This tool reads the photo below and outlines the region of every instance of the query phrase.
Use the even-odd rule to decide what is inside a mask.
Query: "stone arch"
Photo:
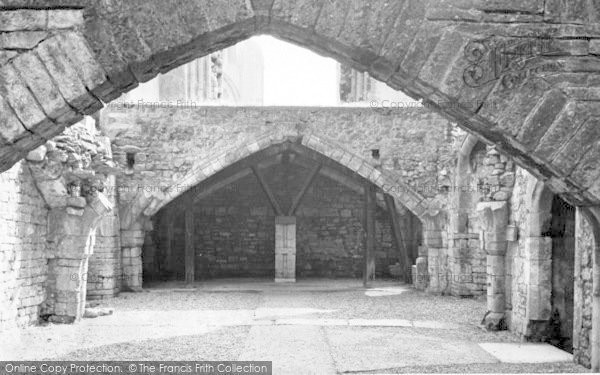
[[[458,154],[456,171],[455,184],[456,191],[455,198],[456,215],[455,215],[454,220],[453,231],[456,233],[466,233],[467,227],[467,219],[468,211],[463,209],[463,208],[466,203],[466,194],[464,189],[470,185],[471,173],[471,162],[470,164],[471,155],[475,147],[480,142],[476,135],[468,134],[463,141]]]
[[[339,60],[417,98],[456,121],[461,126],[515,159],[522,166],[575,203],[600,203],[600,167],[596,161],[598,153],[596,126],[600,120],[598,89],[597,46],[589,40],[598,37],[598,9],[585,0],[554,6],[539,1],[490,3],[484,0],[437,2],[433,0],[377,1],[324,1],[239,0],[215,3],[207,0],[187,3],[159,0],[138,1],[120,0],[115,1],[69,0],[57,5],[44,0],[14,4],[2,13],[18,11],[20,4],[30,12],[40,12],[39,20],[53,19],[39,27],[43,32],[16,38],[20,53],[12,52],[0,70],[0,79],[3,132],[0,165],[4,171],[27,152],[72,124],[83,114],[96,112],[105,102],[167,70],[255,35],[267,33]],[[493,49],[524,47],[535,55],[524,64],[500,74],[486,68],[493,66]],[[506,13],[525,14],[517,21],[506,20]],[[542,53],[538,45],[546,41],[552,53]],[[21,32],[18,18],[11,31]],[[576,135],[560,130],[573,127]],[[31,18],[23,17],[24,28]]]
[[[550,214],[553,193],[545,183],[534,178],[530,178],[528,182],[527,195],[529,200],[528,205],[530,209],[528,221],[528,237],[537,237],[542,235],[544,223]]]
[[[480,142],[479,138],[469,133],[463,140],[460,148],[458,152],[454,182],[454,188],[452,196],[452,207],[450,210],[450,221],[449,225],[450,233],[450,256],[449,260],[451,269],[453,275],[460,275],[471,274],[473,259],[480,250],[477,246],[473,246],[479,239],[479,234],[475,233],[469,233],[468,223],[470,213],[475,211],[475,207],[470,207],[470,191],[473,171],[472,170],[471,160],[474,149]],[[450,291],[455,295],[462,295],[464,296],[473,295],[473,288],[469,288],[468,284],[483,283],[483,279],[452,277],[450,284]]]
[[[527,293],[526,320],[527,324],[524,335],[532,340],[539,340],[539,332],[546,330],[546,324],[550,320],[552,311],[550,294],[552,290],[551,280],[552,268],[552,238],[543,235],[544,227],[550,219],[552,202],[554,194],[543,182],[538,180],[533,177],[529,177],[527,188],[527,204],[530,209],[525,230],[525,256],[530,265],[528,272],[525,276],[528,284]]]
[[[293,142],[312,150],[327,158],[331,159],[372,183],[404,206],[422,221],[429,210],[437,212],[437,206],[434,202],[427,199],[414,190],[393,172],[376,168],[367,161],[338,144],[334,141],[313,133],[305,133],[299,130],[290,131],[283,130],[279,132],[270,132],[235,145],[217,155],[198,161],[186,175],[161,192],[155,193],[140,191],[128,206],[122,208],[120,213],[122,229],[128,229],[152,216],[162,208],[192,188],[216,173],[253,154],[271,146],[287,142]]]
[[[526,277],[527,289],[526,324],[524,336],[535,341],[547,336],[555,321],[560,321],[560,334],[550,338],[559,340],[554,344],[565,350],[578,350],[575,337],[581,335],[576,328],[577,314],[576,291],[577,275],[581,273],[581,268],[577,265],[578,253],[575,237],[577,215],[573,207],[567,204],[541,181],[529,176],[527,188],[527,203],[530,210],[525,227],[525,259],[528,265]],[[566,281],[564,274],[569,272]]]

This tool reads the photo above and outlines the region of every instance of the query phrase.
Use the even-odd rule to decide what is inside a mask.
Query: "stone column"
[[[111,213],[102,217],[98,225],[96,233],[96,238],[93,255],[89,259],[87,286],[87,300],[108,298],[116,296],[120,290],[121,276],[121,255],[120,232],[120,226],[118,210],[113,210]],[[107,185],[112,192],[116,192],[116,183],[115,177],[109,175]],[[113,206],[117,205],[115,193],[108,194],[108,198]]]
[[[112,210],[112,206],[105,196],[100,194],[87,204],[84,197],[72,197],[68,199],[69,206],[64,209],[57,208],[50,211],[48,240],[50,247],[48,265],[48,296],[41,313],[48,316],[50,321],[60,323],[71,323],[81,318],[85,307],[88,260],[94,249],[96,228],[101,218]]]
[[[474,260],[472,255],[478,247],[478,235],[471,233],[453,233],[450,242],[451,246],[449,263],[451,264],[452,273],[451,288],[452,295],[463,296],[469,296],[473,295],[478,282],[476,270],[477,264],[473,265]]]
[[[418,246],[418,255],[415,266],[413,266],[415,269],[413,280],[414,285],[417,290],[426,290],[429,284],[429,279],[427,259],[428,256],[427,251],[427,247],[423,246]]]
[[[488,330],[500,330],[505,329],[505,259],[507,248],[506,232],[508,223],[508,210],[506,201],[499,201],[495,202],[482,202],[478,203],[477,208],[482,228],[482,233],[480,242],[483,249],[487,254],[487,307],[488,311],[484,317],[482,322]]]
[[[419,257],[426,256],[427,272],[427,281],[428,279],[427,292],[440,293],[444,291],[448,285],[450,275],[447,275],[445,270],[446,266],[445,262],[447,257],[446,250],[443,246],[443,233],[442,226],[444,217],[439,211],[432,214],[425,214],[423,218],[423,239],[425,249],[419,249]],[[423,268],[423,260],[417,261]]]
[[[551,302],[552,282],[552,237],[536,237],[532,236],[526,239],[525,270],[525,281],[528,287],[527,296],[526,316],[527,324],[525,335],[530,341],[539,341],[545,334],[552,310]]]
[[[121,255],[122,271],[122,282],[121,284],[122,290],[136,292],[141,291],[142,287],[143,264],[141,255],[145,237],[146,226],[151,225],[151,221],[147,221],[143,219],[135,223],[128,229],[121,229],[121,245],[122,251]]]

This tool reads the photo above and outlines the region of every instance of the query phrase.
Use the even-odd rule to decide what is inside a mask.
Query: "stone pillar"
[[[432,214],[425,214],[423,218],[423,239],[425,249],[419,249],[420,256],[426,256],[426,260],[428,279],[427,291],[433,293],[441,293],[448,287],[451,275],[447,275],[446,268],[446,261],[447,257],[446,250],[443,246],[443,225],[444,216],[439,211]],[[421,266],[426,262],[421,261]]]
[[[417,290],[426,290],[429,284],[429,277],[427,259],[427,247],[423,246],[419,246],[418,251],[418,256],[416,260],[415,269],[415,276],[413,279],[414,285]]]
[[[292,216],[277,216],[275,219],[275,282],[295,282],[296,262],[296,217]]]
[[[451,294],[459,296],[471,296],[475,294],[474,290],[477,286],[478,281],[476,277],[476,270],[473,268],[478,266],[472,264],[474,260],[472,255],[477,247],[479,242],[477,234],[467,233],[454,233],[451,240],[449,241],[451,245],[449,262],[452,270],[451,289]]]
[[[145,236],[145,229],[143,223],[135,222],[130,229],[121,229],[121,242],[122,252],[121,256],[122,270],[122,290],[137,292],[141,291],[142,287],[143,264],[142,261],[142,248]]]
[[[60,323],[71,323],[80,319],[84,312],[86,296],[86,285],[88,266],[88,260],[94,249],[96,228],[101,218],[112,210],[112,206],[103,194],[99,194],[87,205],[84,197],[70,197],[67,202],[79,201],[78,207],[56,208],[50,211],[48,240],[49,244],[48,277],[48,296],[42,309],[42,315],[48,316],[50,321]]]
[[[551,317],[552,308],[551,303],[552,281],[552,237],[532,237],[526,238],[525,271],[525,281],[528,286],[527,295],[526,317],[527,323],[525,335],[530,341],[539,341],[546,333],[547,325]]]
[[[506,306],[505,297],[505,257],[507,249],[506,233],[508,222],[508,210],[506,201],[499,201],[495,202],[482,202],[478,203],[477,208],[482,228],[482,233],[480,237],[480,243],[487,255],[487,307],[488,311],[484,317],[482,322],[488,330],[501,330],[506,328],[505,321],[505,310]]]
[[[96,239],[93,253],[89,260],[87,286],[87,300],[108,298],[116,296],[121,288],[121,258],[120,225],[119,218],[117,210],[113,210],[111,213],[102,217],[98,225],[96,233]],[[116,192],[116,182],[114,176],[109,176],[107,184],[111,192]],[[107,195],[113,207],[117,205],[115,193]]]

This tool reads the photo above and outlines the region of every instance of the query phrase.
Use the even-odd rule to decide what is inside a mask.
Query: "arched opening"
[[[568,36],[551,24],[544,24],[539,31],[536,22],[525,22],[525,27],[504,27],[506,12],[555,12],[535,2],[525,7],[474,2],[470,5],[477,15],[491,14],[487,20],[464,11],[454,2],[440,4],[431,11],[429,1],[381,2],[376,5],[359,2],[294,3],[275,1],[240,1],[207,5],[203,2],[178,5],[177,12],[170,12],[172,3],[149,1],[143,4],[118,0],[109,7],[102,3],[84,2],[76,9],[55,9],[49,4],[39,4],[39,19],[47,19],[50,9],[63,18],[62,11],[69,12],[69,22],[36,26],[49,32],[34,34],[10,34],[23,48],[9,54],[8,60],[27,71],[35,70],[39,77],[23,74],[28,83],[18,77],[18,72],[11,70],[2,85],[17,89],[1,102],[2,108],[12,106],[15,111],[2,111],[11,130],[4,135],[8,146],[0,150],[1,169],[5,170],[25,154],[79,120],[83,114],[93,113],[115,98],[157,75],[256,35],[269,34],[334,58],[387,84],[429,104],[481,138],[498,146],[499,150],[514,156],[521,165],[576,203],[598,203],[594,137],[589,137],[598,121],[594,105],[588,101],[587,87],[567,92],[554,89],[560,83],[573,84],[570,73],[580,71],[588,75],[596,73],[587,67],[594,64],[591,48],[559,47],[557,52],[573,59],[573,64],[553,64],[554,51],[546,55],[538,49],[541,34],[550,41]],[[495,54],[486,52],[498,44],[510,47],[506,54],[513,59],[508,65],[527,69],[521,73],[510,70],[499,72],[492,68]],[[580,124],[574,139],[553,130],[569,124]],[[574,43],[592,38],[589,30],[572,36]],[[563,165],[558,161],[572,151],[578,156]],[[530,50],[535,57],[521,61],[520,50]],[[553,80],[545,81],[545,63],[552,69]],[[588,2],[583,13],[596,14],[596,9]],[[42,61],[31,61],[31,51],[41,56]],[[36,69],[41,63],[48,69]]]
[[[574,294],[575,254],[575,208],[567,203],[555,194],[552,200],[549,220],[545,224],[541,236],[551,237],[551,256],[552,262],[551,277],[551,315],[549,331],[549,341],[554,345],[568,352],[573,352]]]
[[[532,340],[546,341],[563,350],[573,353],[574,324],[576,304],[575,300],[576,276],[581,270],[576,270],[576,246],[575,241],[576,219],[576,209],[566,202],[558,195],[553,193],[540,181],[531,181],[532,209],[529,220],[529,226],[530,236],[527,243],[527,253],[526,258],[529,263],[529,277],[527,314],[529,319],[527,337]]]
[[[589,68],[597,58],[589,29],[566,33],[552,21],[552,25],[538,24],[542,20],[573,21],[556,15],[551,7],[525,7],[512,9],[474,2],[472,11],[465,12],[450,1],[430,11],[428,1],[385,2],[381,8],[362,3],[324,2],[318,10],[305,4],[265,1],[223,2],[212,8],[200,2],[183,3],[173,16],[170,3],[151,1],[143,3],[114,1],[109,8],[105,3],[84,2],[78,9],[56,9],[33,18],[48,20],[51,14],[63,17],[64,24],[49,22],[34,29],[51,29],[28,47],[10,50],[1,77],[3,124],[1,162],[5,168],[85,114],[95,112],[105,102],[158,74],[254,35],[268,33],[313,49],[371,74],[394,88],[405,88],[413,97],[422,98],[467,128],[511,155],[538,177],[548,178],[547,185],[579,205],[598,203],[597,145],[593,130],[599,122],[594,100],[598,98],[586,90],[598,81],[588,77]],[[490,82],[473,82],[491,73],[473,74],[489,66],[487,58],[496,54],[481,53],[480,40],[494,40],[499,33],[502,42],[513,39],[537,39],[547,31],[549,38],[573,39],[560,47],[567,63],[554,65],[552,75],[539,77],[543,70],[535,67],[525,74],[494,76]],[[516,13],[527,22],[517,27],[506,27],[506,13]],[[552,249],[561,247],[554,241],[551,227],[548,238],[541,229],[534,235],[540,245],[550,238]],[[134,152],[126,157],[130,171],[146,161]],[[594,315],[598,316],[597,257],[594,284]],[[138,238],[129,239],[125,259],[132,257]],[[597,15],[590,2],[581,8],[589,11],[589,21]],[[368,187],[364,186],[367,202],[376,202]],[[594,349],[598,348],[598,325],[594,324]],[[376,226],[373,211],[365,226]],[[555,58],[535,55],[541,64]],[[442,243],[442,236],[436,233],[431,242]],[[32,12],[48,12],[40,3]],[[373,249],[374,240],[372,236],[364,247]],[[410,210],[421,204],[406,200]],[[361,97],[360,86],[350,94]],[[209,171],[220,170],[218,161]],[[160,203],[148,209],[148,217]],[[443,232],[433,224],[431,232]],[[269,185],[258,178],[262,189]],[[458,20],[460,27],[447,27]],[[582,77],[574,77],[573,72],[583,73]],[[550,304],[560,305],[559,297]],[[272,207],[276,199],[268,197]]]
[[[416,259],[422,231],[420,220],[403,205],[385,193],[372,182],[331,159],[296,142],[288,141],[262,149],[227,167],[193,187],[161,208],[152,218],[152,230],[146,233],[142,251],[144,282],[167,281],[195,281],[219,278],[268,278],[280,281],[293,281],[297,278],[365,278],[394,278],[410,282],[410,268]],[[186,279],[193,268],[193,280]]]
[[[500,155],[473,135],[467,135],[462,142],[458,153],[454,185],[452,192],[452,206],[450,210],[450,221],[453,240],[453,269],[454,276],[451,291],[454,295],[469,297],[485,294],[487,290],[486,271],[487,264],[486,252],[481,245],[483,241],[481,233],[482,227],[482,219],[477,211],[478,202],[487,201],[499,201],[508,199],[506,195],[512,189],[511,185],[514,181],[513,166],[504,164],[506,169],[500,173],[496,168],[497,163],[506,163],[509,159]],[[500,191],[505,197],[497,196]],[[509,181],[512,174],[513,181]],[[501,181],[508,181],[503,185]]]

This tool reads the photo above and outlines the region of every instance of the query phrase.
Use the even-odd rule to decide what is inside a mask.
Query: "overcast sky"
[[[264,105],[299,105],[322,106],[337,106],[339,101],[338,92],[338,81],[337,64],[335,60],[317,55],[311,51],[269,36],[260,36],[252,38],[262,47],[265,65],[264,76],[265,83],[264,90]]]

